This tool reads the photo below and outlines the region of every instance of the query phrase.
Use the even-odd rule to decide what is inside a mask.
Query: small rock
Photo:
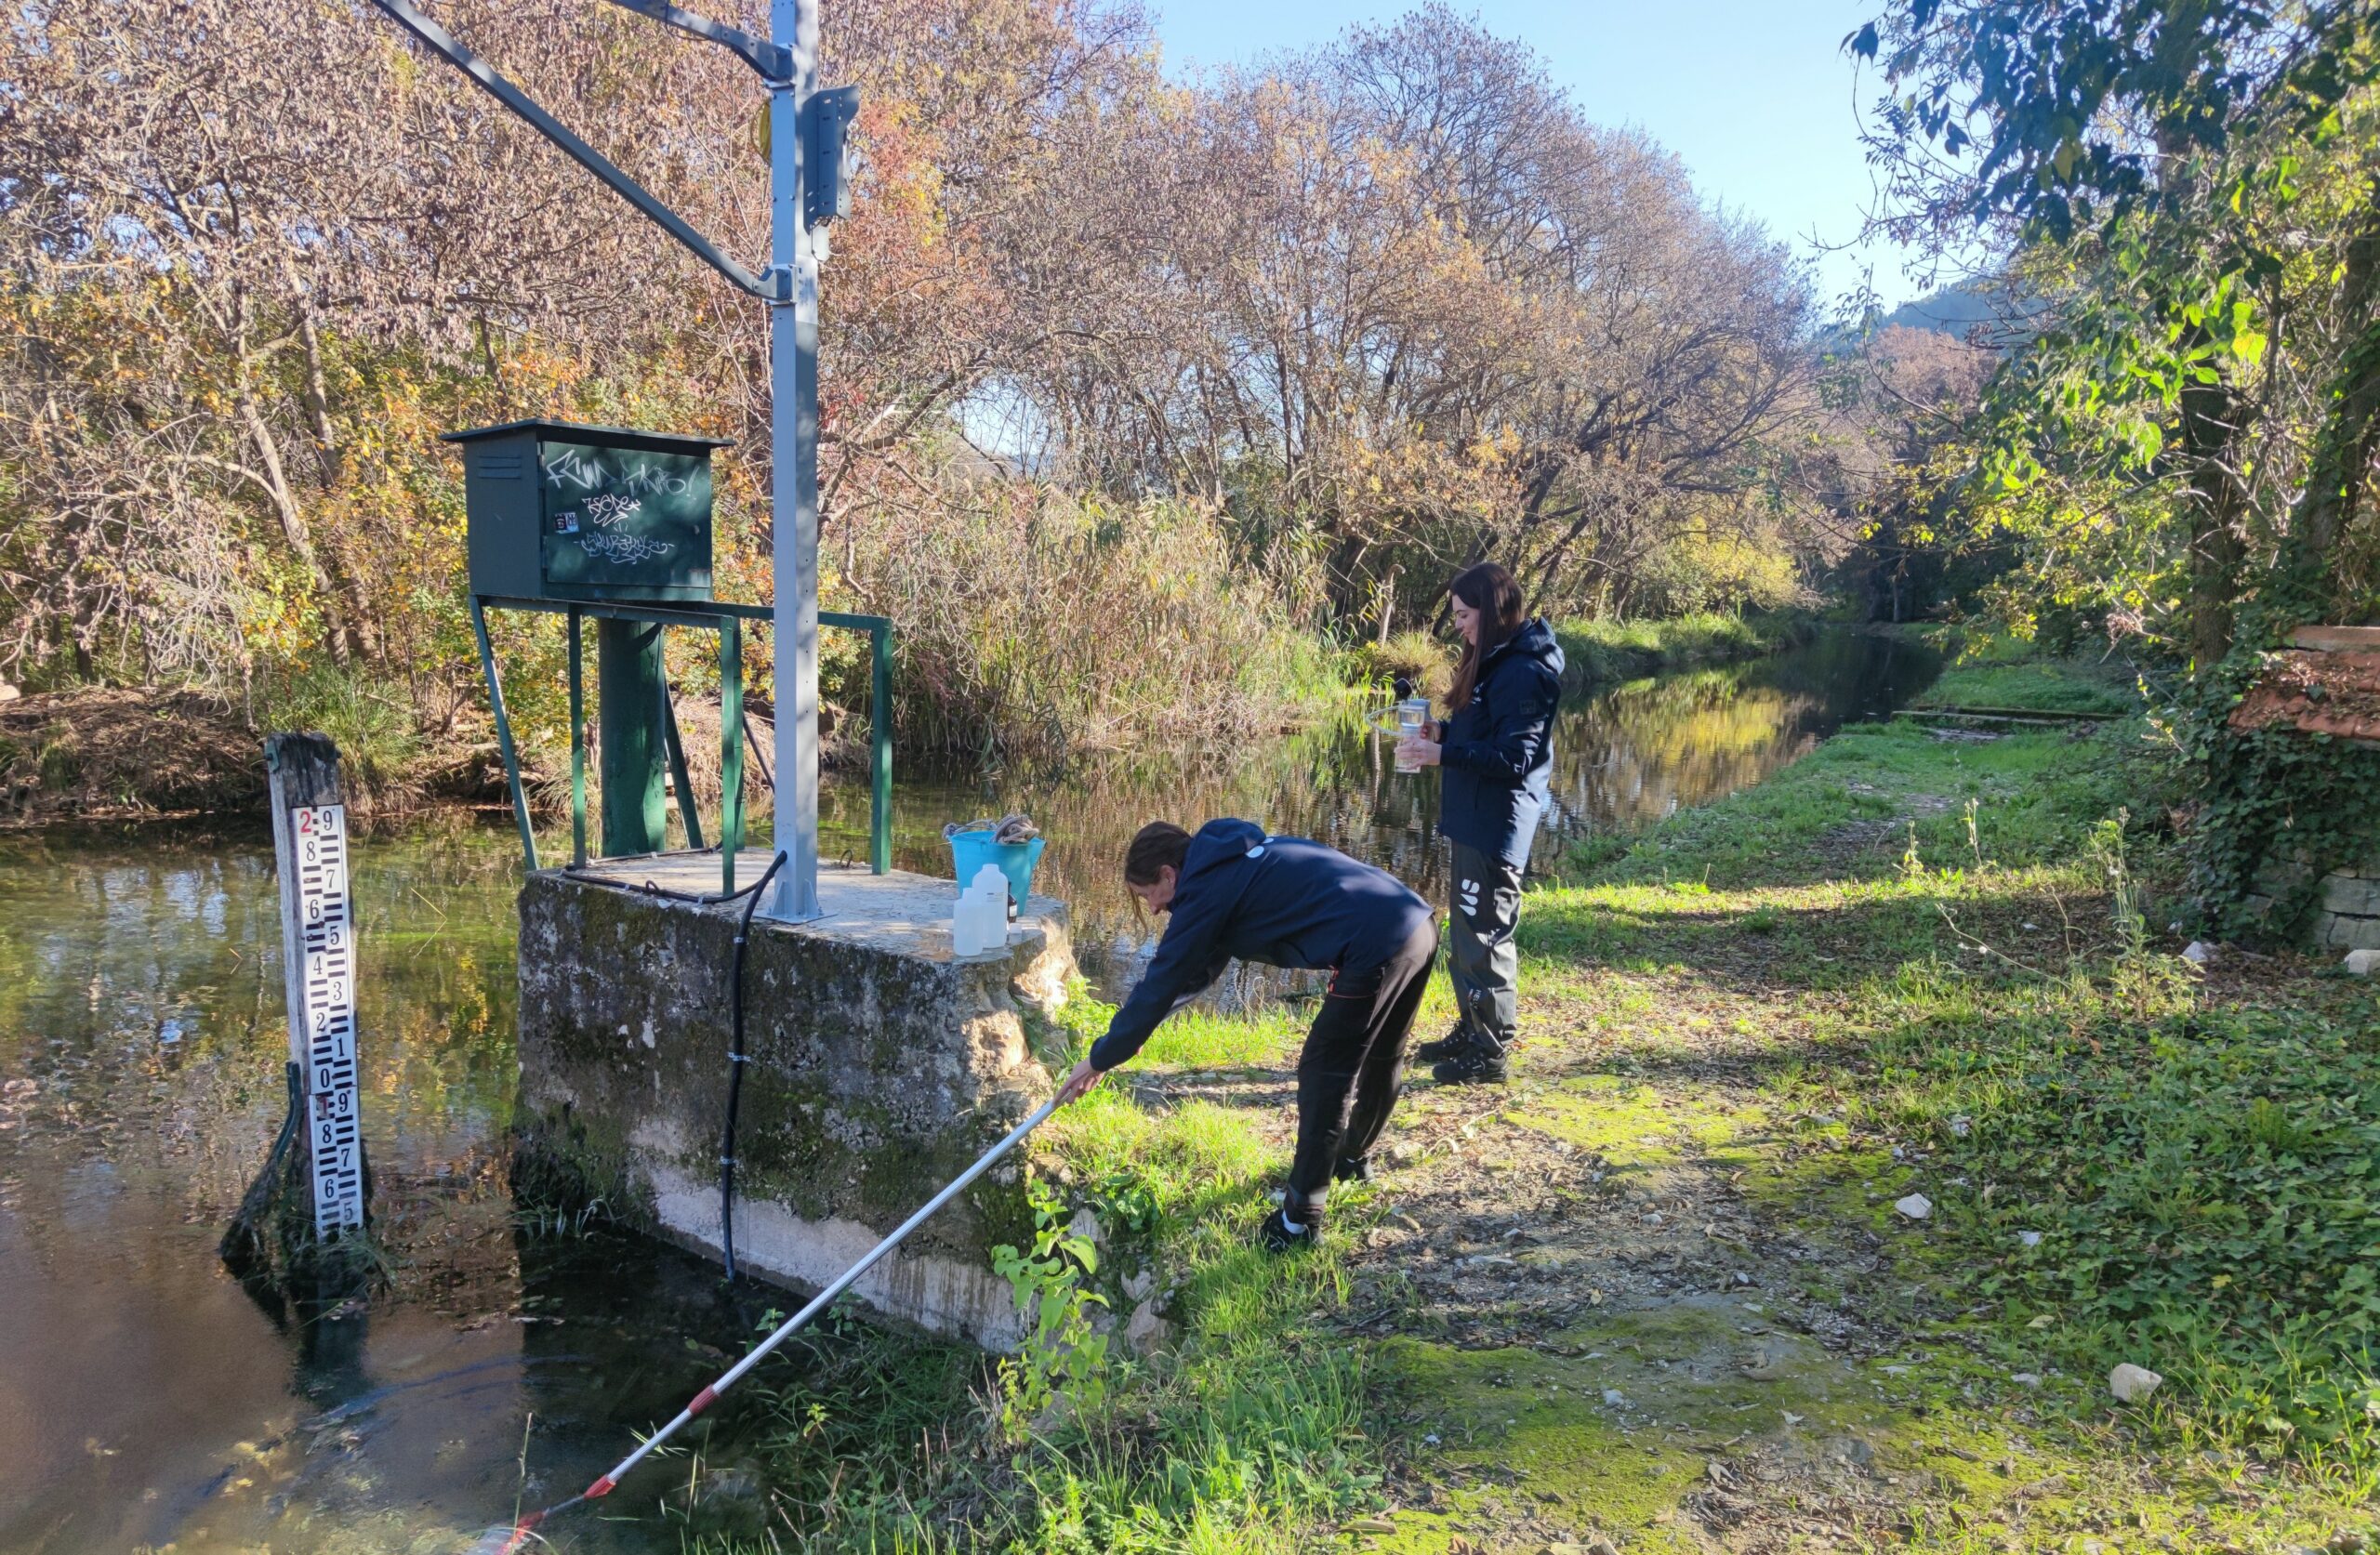
[[[2159,1373],[2127,1363],[2116,1365],[2109,1374],[2109,1386],[2119,1401],[2128,1403],[2147,1399],[2160,1387],[2163,1379]]]
[[[2023,1386],[2030,1388],[2039,1388],[2043,1379],[2039,1374],[2029,1372],[2011,1373],[2010,1380]]]
[[[1123,1291],[1128,1299],[1137,1302],[1144,1300],[1153,1294],[1156,1285],[1156,1278],[1153,1271],[1143,1269],[1127,1277],[1123,1283]]]
[[[2181,958],[2195,965],[2204,966],[2214,958],[2214,949],[2203,942],[2192,941],[2181,954]]]
[[[1383,1534],[1395,1532],[1395,1524],[1386,1516],[1371,1516],[1354,1519],[1341,1524],[1340,1531],[1346,1534]]]
[[[1973,1125],[1970,1119],[1963,1115],[1951,1117],[1949,1126],[1950,1130],[1954,1137],[1964,1139],[1971,1135]]]
[[[2037,1231],[2027,1230],[2018,1232],[2018,1239],[2023,1246],[2030,1248],[2039,1246],[2043,1240],[2043,1233]]]
[[[1142,1301],[1134,1310],[1126,1327],[1125,1338],[1135,1351],[1144,1355],[1152,1353],[1169,1343],[1174,1327],[1172,1324],[1157,1314],[1154,1299]]]
[[[2344,960],[2345,969],[2351,974],[2361,977],[2380,975],[2380,949],[2367,949],[2352,950]]]
[[[1095,1245],[1104,1245],[1104,1234],[1095,1212],[1087,1206],[1078,1210],[1070,1221],[1067,1229],[1070,1234],[1089,1239]]]
[[[1663,1216],[1658,1211],[1646,1212],[1642,1218],[1645,1224],[1651,1226],[1658,1226],[1663,1223]]]
[[[1765,1349],[1756,1351],[1752,1361],[1739,1369],[1746,1377],[1753,1380],[1764,1381],[1775,1380],[1784,1374],[1784,1367],[1770,1356]]]
[[[1934,1206],[1931,1201],[1923,1194],[1913,1193],[1896,1202],[1894,1208],[1903,1216],[1913,1220],[1923,1220],[1930,1217]]]
[[[1624,1405],[1627,1402],[1623,1393],[1618,1389],[1605,1389],[1602,1395],[1605,1405],[1616,1407]]]
[[[1390,1166],[1401,1167],[1410,1164],[1420,1155],[1417,1148],[1409,1142],[1400,1140],[1390,1145],[1386,1152],[1386,1158]]]

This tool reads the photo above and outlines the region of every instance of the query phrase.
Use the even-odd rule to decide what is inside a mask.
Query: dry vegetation
[[[1447,573],[1475,555],[1505,557],[1553,614],[1639,614],[1792,601],[1831,509],[1799,460],[1820,435],[1808,294],[1779,245],[1703,204],[1675,160],[1639,135],[1593,125],[1527,48],[1435,8],[1242,75],[1165,76],[1147,20],[1130,7],[1036,0],[866,0],[834,10],[826,76],[864,84],[870,173],[827,266],[822,475],[829,604],[892,613],[903,634],[902,731],[914,744],[1052,754],[1164,735],[1172,722],[1299,715],[1332,679],[1331,645],[1427,623]],[[0,670],[27,690],[179,683],[271,718],[280,686],[330,671],[397,698],[407,736],[446,741],[478,692],[463,613],[460,490],[440,430],[533,414],[727,435],[718,575],[729,598],[768,595],[763,320],[496,106],[357,5],[327,0],[292,19],[254,0],[110,0],[26,9],[0,49]],[[507,6],[441,5],[443,21],[733,253],[763,252],[766,172],[749,139],[757,97],[726,54],[579,0]],[[532,740],[554,738],[552,634],[512,638]],[[1091,652],[1090,622],[1142,624],[1131,652]]]

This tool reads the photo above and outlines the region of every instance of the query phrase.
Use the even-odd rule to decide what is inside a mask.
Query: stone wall
[[[795,927],[755,921],[746,971],[747,1064],[739,1112],[735,1244],[739,1270],[808,1291],[823,1286],[1046,1098],[1053,1078],[1033,1051],[1033,1032],[1062,1000],[1073,969],[1063,905],[1037,896],[1012,929],[1007,952],[958,959],[947,932],[950,881],[822,869],[823,921]],[[522,1129],[524,1155],[546,1180],[574,1181],[658,1234],[715,1255],[720,1246],[719,1157],[730,1052],[729,976],[738,906],[670,900],[604,880],[549,869],[530,876],[520,897]],[[993,1245],[1024,1241],[1032,1228],[1016,1160],[987,1173],[854,1288],[884,1314],[1004,1349],[1017,1335],[1011,1291],[988,1268]]]
[[[2311,937],[2317,947],[2346,951],[2380,948],[2380,858],[2351,870],[2335,870],[2323,876]]]
[[[2334,953],[2380,949],[2380,855],[2362,863],[2329,869],[2316,882],[2299,942],[2315,951]],[[2314,867],[2303,862],[2269,862],[2258,876],[2259,895],[2249,900],[2260,911],[2269,911],[2276,903],[2293,897],[2305,888]]]

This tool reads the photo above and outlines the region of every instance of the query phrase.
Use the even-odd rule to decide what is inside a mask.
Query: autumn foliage
[[[1435,7],[1251,73],[1169,74],[1145,18],[1128,7],[1038,0],[853,0],[829,9],[825,78],[862,84],[868,170],[825,270],[822,482],[827,602],[895,616],[904,738],[953,749],[1096,747],[1237,718],[1289,718],[1329,674],[1329,646],[1429,623],[1451,569],[1492,553],[1559,615],[1770,605],[1798,597],[1813,506],[1788,468],[1815,415],[1809,296],[1780,247],[1699,200],[1675,160],[1636,133],[1600,129],[1521,46]],[[486,97],[350,0],[268,7],[255,0],[44,0],[17,13],[0,57],[0,676],[31,688],[180,682],[253,704],[305,675],[357,679],[430,733],[452,728],[479,697],[464,615],[459,473],[438,432],[530,414],[722,435],[721,593],[768,598],[765,319]],[[764,254],[767,175],[754,140],[760,93],[731,56],[588,0],[436,6],[445,24],[732,253]],[[1139,623],[1096,652],[1086,621]],[[550,654],[551,640],[522,627],[507,651]]]

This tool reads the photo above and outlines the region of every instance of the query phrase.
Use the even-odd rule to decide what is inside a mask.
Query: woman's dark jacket
[[[1548,796],[1554,720],[1560,695],[1565,657],[1546,622],[1535,618],[1485,655],[1469,702],[1445,720],[1440,757],[1443,771],[1440,830],[1447,837],[1514,868],[1524,867]]]
[[[1210,822],[1194,836],[1177,876],[1167,929],[1144,973],[1090,1054],[1091,1064],[1104,1073],[1131,1059],[1168,1013],[1206,989],[1233,958],[1293,969],[1336,969],[1335,987],[1349,988],[1391,959],[1419,931],[1435,927],[1429,904],[1392,876],[1313,840],[1268,837],[1251,822],[1225,817]]]

